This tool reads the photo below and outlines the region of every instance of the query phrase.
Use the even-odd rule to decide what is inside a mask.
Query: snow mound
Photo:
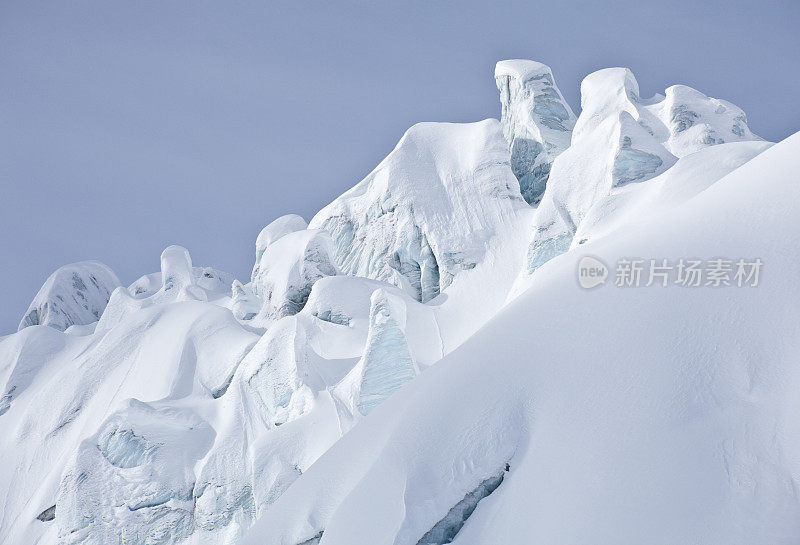
[[[499,90],[502,109],[501,120],[504,134],[509,144],[511,168],[519,182],[522,195],[529,204],[538,204],[545,189],[553,160],[570,145],[571,134],[576,118],[557,86],[550,68],[539,62],[528,60],[505,60],[497,63],[495,70],[495,79]]]
[[[29,306],[19,325],[18,330],[34,325],[46,325],[62,331],[73,325],[86,325],[97,321],[108,303],[111,293],[121,283],[113,272],[108,266],[96,261],[84,261],[61,267],[50,275]]]
[[[509,166],[508,147],[497,119],[470,124],[422,123],[409,129],[391,153],[362,181],[322,210],[310,221],[310,227],[328,230],[333,238],[335,259],[345,274],[382,280],[404,289],[421,302],[430,301],[446,289],[461,272],[474,268],[483,258],[490,240],[503,232],[505,225],[514,219],[525,204],[520,195],[519,186]]]

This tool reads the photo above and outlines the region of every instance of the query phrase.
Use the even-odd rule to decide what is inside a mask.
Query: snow
[[[609,234],[618,229],[623,229],[644,221],[656,214],[685,202],[706,189],[726,175],[761,153],[773,144],[761,141],[747,141],[728,143],[706,148],[680,159],[668,170],[661,175],[650,180],[645,184],[634,184],[624,191],[614,192],[594,205],[580,224],[573,239],[572,247]]]
[[[576,238],[576,231],[588,231],[581,224],[587,216],[602,214],[594,208],[602,207],[627,185],[646,182],[668,171],[678,160],[711,147],[729,142],[763,142],[748,130],[743,112],[731,103],[711,98],[686,86],[671,86],[665,96],[657,95],[649,100],[640,98],[638,82],[628,68],[607,68],[588,75],[581,84],[581,113],[573,129],[571,146],[553,161],[547,186],[538,209],[527,255],[527,265],[523,278],[554,257],[565,251],[577,241],[582,244],[588,237]],[[727,164],[712,160],[712,164]]]
[[[458,275],[473,268],[483,259],[491,238],[502,233],[506,223],[514,221],[524,203],[509,164],[507,146],[497,119],[468,124],[422,123],[409,129],[391,153],[362,181],[322,210],[310,221],[310,227],[328,230],[333,238],[336,260],[343,273],[386,281],[404,289],[421,302],[431,301],[448,287]]]
[[[402,385],[411,380],[418,374],[418,368],[412,357],[404,331],[406,322],[406,310],[404,301],[399,297],[391,295],[381,288],[372,292],[371,301],[369,330],[363,355],[359,361],[348,374],[332,391],[334,398],[344,407],[339,419],[365,416],[399,389]]]
[[[315,282],[323,277],[336,275],[338,272],[332,256],[332,245],[329,234],[325,231],[312,229],[293,232],[285,235],[267,247],[261,256],[253,274],[252,286],[254,293],[262,299],[263,305],[258,317],[264,319],[273,319],[295,314],[303,308]]]
[[[381,405],[325,454],[260,518],[243,543],[296,544],[323,531],[322,544],[417,543],[462,500],[508,462],[510,470],[496,490],[478,503],[453,543],[795,543],[800,532],[800,504],[796,492],[800,455],[798,344],[796,307],[785,303],[800,295],[793,273],[800,263],[792,249],[800,243],[799,191],[790,174],[800,168],[800,133],[771,148],[683,204],[618,237],[608,237],[556,258],[538,270],[531,288],[468,341]],[[622,289],[609,285],[589,292],[578,287],[573,271],[585,251],[611,263],[620,256],[760,256],[771,269],[757,288],[660,288]]]
[[[180,246],[173,245],[166,248],[161,255],[161,271],[143,276],[127,288],[120,286],[113,291],[106,308],[96,326],[96,330],[105,330],[113,327],[128,316],[150,306],[181,301],[202,301],[227,306],[231,304],[233,295],[231,291],[233,278],[230,274],[208,267],[194,267],[188,250]]]
[[[18,544],[103,545],[109,543],[318,545],[484,543],[796,543],[800,532],[800,438],[797,310],[798,188],[792,177],[800,165],[800,133],[774,146],[752,135],[739,108],[680,85],[643,100],[631,71],[616,67],[591,74],[582,83],[582,111],[576,120],[545,64],[515,59],[498,63],[495,74],[501,94],[501,121],[415,124],[368,177],[320,211],[308,224],[298,215],[279,216],[259,233],[250,281],[210,267],[197,267],[185,247],[166,247],[159,268],[125,287],[100,263],[71,264],[53,274],[30,307],[49,325],[31,325],[0,339],[0,543]],[[634,255],[643,259],[760,258],[765,265],[759,287],[615,287],[613,271],[589,291],[578,286],[577,264],[609,265]]]
[[[303,218],[295,214],[289,214],[280,217],[273,221],[261,230],[256,240],[256,254],[255,263],[251,278],[253,281],[258,276],[262,256],[267,248],[273,243],[285,235],[298,231],[305,230],[308,226]]]
[[[498,62],[495,69],[495,79],[499,90],[502,108],[501,119],[504,134],[510,147],[512,169],[519,182],[522,195],[528,203],[535,204],[539,202],[546,185],[553,160],[570,145],[571,133],[576,117],[555,83],[552,71],[544,64],[535,61],[515,59]]]
[[[108,543],[120,540],[136,543],[178,541],[192,533],[192,523],[194,475],[184,470],[200,460],[214,442],[214,430],[191,410],[162,409],[132,399],[127,405],[108,419],[98,433],[80,444],[77,455],[65,471],[56,503],[60,537],[66,543]]]
[[[46,325],[62,331],[73,325],[83,325],[92,323],[97,321],[105,308],[111,293],[121,283],[113,272],[108,266],[96,261],[85,261],[61,267],[50,275],[29,306],[19,325],[18,330],[35,325]]]
[[[745,113],[733,104],[724,100],[709,97],[696,90],[684,85],[675,85],[668,88],[663,95],[657,95],[649,99],[640,97],[638,84],[632,72],[626,68],[607,68],[588,75],[581,84],[581,113],[573,132],[573,144],[592,133],[609,115],[621,112],[626,112],[673,155],[683,157],[709,146],[730,142],[762,140],[749,130]]]

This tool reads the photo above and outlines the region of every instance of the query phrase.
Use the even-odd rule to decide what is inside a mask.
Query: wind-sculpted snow
[[[800,243],[800,188],[790,174],[800,169],[800,134],[771,148],[674,209],[647,218],[634,233],[587,243],[585,250],[609,264],[620,256],[760,256],[773,269],[756,288],[685,288],[678,286],[623,289],[609,285],[590,291],[578,287],[574,275],[580,256],[569,252],[541,268],[532,287],[467,342],[386,401],[331,448],[256,522],[243,544],[295,544],[321,534],[323,545],[413,544],[450,539],[452,531],[429,534],[432,529],[452,528],[462,518],[451,510],[509,463],[501,485],[481,500],[455,536],[454,543],[702,543],[707,545],[794,544],[800,534],[800,501],[796,492],[800,454],[800,373],[795,362],[800,345],[798,307],[787,303],[800,295],[794,273],[800,265],[796,248]]]
[[[256,240],[256,254],[255,263],[251,277],[251,280],[255,280],[259,274],[262,256],[268,247],[282,237],[291,233],[307,229],[308,225],[302,217],[294,214],[289,214],[278,218],[262,229]]]
[[[509,164],[508,147],[503,137],[500,124],[494,119],[470,124],[421,123],[409,129],[391,153],[361,182],[318,213],[310,223],[310,227],[324,229],[331,233],[337,263],[346,274],[383,280],[406,290],[420,302],[428,302],[444,291],[459,274],[472,269],[482,260],[493,237],[499,237],[514,223],[524,202]]]
[[[556,85],[550,68],[543,64],[528,60],[507,60],[496,63],[495,78],[499,90],[502,108],[501,119],[504,134],[509,143],[511,167],[519,182],[522,195],[529,204],[538,204],[545,189],[553,160],[570,145],[571,133],[576,117]]]
[[[92,323],[97,321],[105,308],[111,293],[120,283],[113,271],[105,265],[96,261],[86,261],[60,267],[48,278],[31,303],[19,325],[18,330],[35,325],[46,325],[62,331],[73,325],[83,325]]]
[[[143,276],[127,288],[120,286],[111,295],[106,309],[97,325],[98,330],[110,329],[131,314],[153,305],[183,301],[203,301],[220,303],[224,305],[230,300],[233,278],[230,274],[207,267],[193,267],[189,251],[180,246],[174,245],[166,248],[160,258],[161,268],[160,272]]]
[[[572,248],[600,237],[639,223],[654,215],[679,205],[703,191],[722,178],[773,145],[763,141],[747,141],[724,144],[706,148],[678,160],[672,168],[643,184],[635,184],[624,191],[612,192],[606,197],[596,202],[581,222],[572,241]]]
[[[584,236],[576,241],[574,237],[584,219],[599,203],[624,190],[627,185],[647,181],[667,171],[680,158],[724,142],[762,141],[748,130],[743,112],[732,104],[708,97],[686,86],[673,86],[666,90],[666,97],[658,95],[649,100],[639,97],[639,85],[630,70],[623,68],[609,68],[591,74],[585,78],[581,86],[581,113],[574,127],[571,146],[553,162],[548,185],[538,210],[531,241],[528,249],[526,274],[530,274],[550,259],[587,240]]]
[[[311,366],[307,352],[308,344],[303,326],[297,319],[288,318],[277,323],[265,334],[243,362],[243,379],[254,394],[253,398],[260,404],[262,414],[266,415],[272,425],[280,425],[297,418],[309,409],[313,401],[312,384],[315,390],[319,390],[323,381]]]
[[[366,347],[375,345],[371,323],[382,323],[377,310],[371,312],[370,297],[376,290],[392,300],[393,320],[411,319],[405,352],[429,366],[441,357],[443,348],[434,309],[417,302],[400,289],[376,280],[331,276],[312,284],[308,308],[296,315],[270,321],[262,337],[231,314],[236,294],[201,287],[204,280],[215,286],[220,272],[192,266],[188,251],[170,246],[162,255],[162,271],[139,279],[132,291],[119,286],[96,328],[64,334],[50,327],[32,327],[0,340],[0,425],[7,440],[2,447],[3,461],[20,470],[0,473],[0,542],[84,544],[127,542],[170,543],[235,541],[343,432],[338,406],[329,393],[352,371]],[[395,382],[379,392],[382,400],[399,387]],[[304,231],[294,234],[312,240],[324,233]]]
[[[315,282],[321,278],[338,274],[332,255],[331,241],[328,233],[320,230],[301,230],[286,234],[265,248],[254,271],[252,283],[253,291],[263,302],[259,317],[263,319],[275,319],[295,314],[303,308]]]
[[[739,108],[682,86],[668,88],[664,97],[642,99],[630,70],[600,70],[583,80],[581,116],[575,120],[546,66],[530,61],[502,61],[496,69],[503,119],[467,124],[425,123],[413,126],[373,172],[307,222],[295,214],[277,218],[259,233],[250,281],[194,264],[186,248],[169,245],[161,255],[160,268],[123,288],[106,267],[95,263],[66,266],[52,275],[35,299],[25,328],[0,340],[0,543],[12,545],[200,544],[316,545],[490,543],[700,543],[714,545],[795,543],[800,532],[800,503],[795,492],[800,468],[800,376],[794,364],[799,349],[796,277],[800,194],[790,175],[800,169],[798,135],[773,147],[751,133]],[[578,288],[573,273],[583,250],[609,265],[622,256],[762,258],[765,272],[758,288]]]
[[[666,89],[665,94],[646,99],[639,96],[639,86],[631,71],[625,68],[609,68],[592,73],[581,83],[581,103],[582,111],[573,133],[573,143],[589,135],[612,113],[626,111],[675,157],[682,157],[707,147],[728,142],[762,140],[749,130],[744,112],[736,106],[726,101],[709,97],[689,86],[675,85]]]
[[[441,358],[445,350],[439,327],[439,308],[421,304],[400,289],[380,281],[342,275],[323,278],[315,284],[306,306],[300,315],[311,318],[315,329],[324,334],[311,339],[314,350],[327,359],[359,358],[368,344],[369,331],[373,330],[374,316],[373,296],[380,291],[390,300],[394,318],[403,331],[414,359],[427,366]]]
[[[166,490],[174,481],[162,481],[174,472],[186,471],[172,454],[153,458],[152,430],[130,420],[149,412],[127,400],[134,399],[162,410],[166,401],[198,407],[217,396],[258,337],[242,329],[227,309],[198,300],[146,306],[124,317],[110,327],[82,336],[65,334],[46,327],[31,327],[1,341],[0,352],[10,359],[0,371],[0,382],[12,395],[10,406],[0,418],[3,433],[2,460],[14,471],[0,472],[0,499],[3,517],[0,521],[0,542],[34,543],[43,531],[67,534],[85,525],[84,538],[115,531],[125,536],[133,532],[149,532],[155,528],[133,528],[133,519],[119,519],[112,529],[104,505],[113,498],[129,498],[132,506],[145,491]],[[98,446],[83,451],[80,445],[94,433],[100,433],[93,441],[105,449],[109,465],[97,464],[92,457]],[[54,524],[45,525],[35,517],[53,504],[57,505]],[[104,422],[113,415],[120,428],[117,434],[104,433]],[[135,517],[147,527],[154,511],[145,510]],[[26,359],[37,350],[49,350],[46,358]],[[66,466],[81,468],[68,480]],[[175,448],[184,448],[183,439],[176,437]],[[122,485],[127,478],[134,479],[130,485]],[[83,515],[96,508],[88,518]]]

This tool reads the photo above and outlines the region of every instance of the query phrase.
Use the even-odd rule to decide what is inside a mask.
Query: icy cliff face
[[[597,205],[616,193],[627,190],[626,185],[647,181],[667,171],[678,159],[712,146],[728,142],[761,141],[747,129],[745,115],[733,104],[707,97],[699,92],[684,86],[671,86],[664,96],[658,95],[650,99],[639,97],[639,86],[631,71],[625,68],[610,68],[595,72],[584,79],[581,86],[581,113],[574,127],[571,146],[554,161],[546,191],[539,207],[528,252],[526,274],[530,274],[555,256],[566,251],[574,243],[584,244],[588,238],[584,237],[576,241],[574,237],[584,219]]]
[[[18,330],[34,325],[46,325],[62,331],[73,325],[86,325],[97,321],[105,308],[112,291],[121,284],[113,271],[105,265],[96,261],[85,261],[64,266],[58,269],[48,278],[31,303],[19,325]]]
[[[311,228],[327,230],[333,238],[335,258],[342,271],[347,274],[383,280],[406,290],[419,301],[428,302],[445,290],[457,275],[473,268],[481,261],[492,238],[500,235],[525,204],[521,197],[518,184],[510,168],[507,147],[499,123],[494,119],[471,124],[421,123],[409,129],[388,157],[361,182],[318,213],[309,224]]]
[[[545,189],[553,160],[570,145],[571,133],[577,119],[557,87],[551,69],[543,64],[528,60],[507,60],[496,63],[495,80],[500,93],[502,126],[504,134],[509,144],[511,167],[519,182],[522,195],[529,204],[538,204]]]
[[[582,85],[582,112],[576,121],[547,67],[532,61],[502,61],[496,69],[503,119],[466,124],[426,123],[413,126],[375,171],[316,215],[308,225],[299,215],[282,216],[265,227],[256,239],[255,261],[249,281],[210,267],[196,267],[185,247],[166,247],[159,268],[125,287],[101,264],[77,264],[58,270],[40,291],[27,316],[51,327],[26,327],[0,339],[0,540],[12,545],[201,544],[315,545],[576,542],[674,543],[794,543],[800,532],[796,493],[800,403],[796,340],[793,273],[800,200],[787,172],[797,172],[797,136],[772,147],[751,133],[739,108],[685,87],[670,87],[664,95],[642,100],[631,71],[615,68],[589,75]],[[770,271],[770,283],[753,290],[579,290],[574,281],[575,262],[585,251],[608,262],[627,255],[763,257]]]
[[[359,361],[345,378],[331,391],[345,412],[339,418],[350,419],[365,416],[407,382],[413,379],[418,373],[418,369],[412,357],[404,331],[406,322],[406,307],[402,299],[392,295],[382,289],[378,289],[373,292],[371,297],[369,329],[364,353]]]

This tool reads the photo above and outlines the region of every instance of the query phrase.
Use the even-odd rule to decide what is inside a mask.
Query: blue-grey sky
[[[44,279],[59,265],[94,258],[109,264],[125,283],[158,269],[160,251],[172,242],[188,247],[195,263],[229,270],[244,280],[252,267],[254,239],[261,227],[279,215],[294,211],[309,219],[315,211],[357,182],[389,152],[407,127],[418,121],[472,121],[500,115],[493,77],[493,64],[501,58],[532,58],[550,65],[567,100],[578,110],[580,80],[591,71],[612,65],[632,68],[645,96],[679,82],[716,97],[728,99],[744,109],[755,133],[776,141],[800,129],[800,3],[740,1],[528,2],[278,2],[98,1],[45,2],[0,2],[0,301],[0,334],[12,331]]]

